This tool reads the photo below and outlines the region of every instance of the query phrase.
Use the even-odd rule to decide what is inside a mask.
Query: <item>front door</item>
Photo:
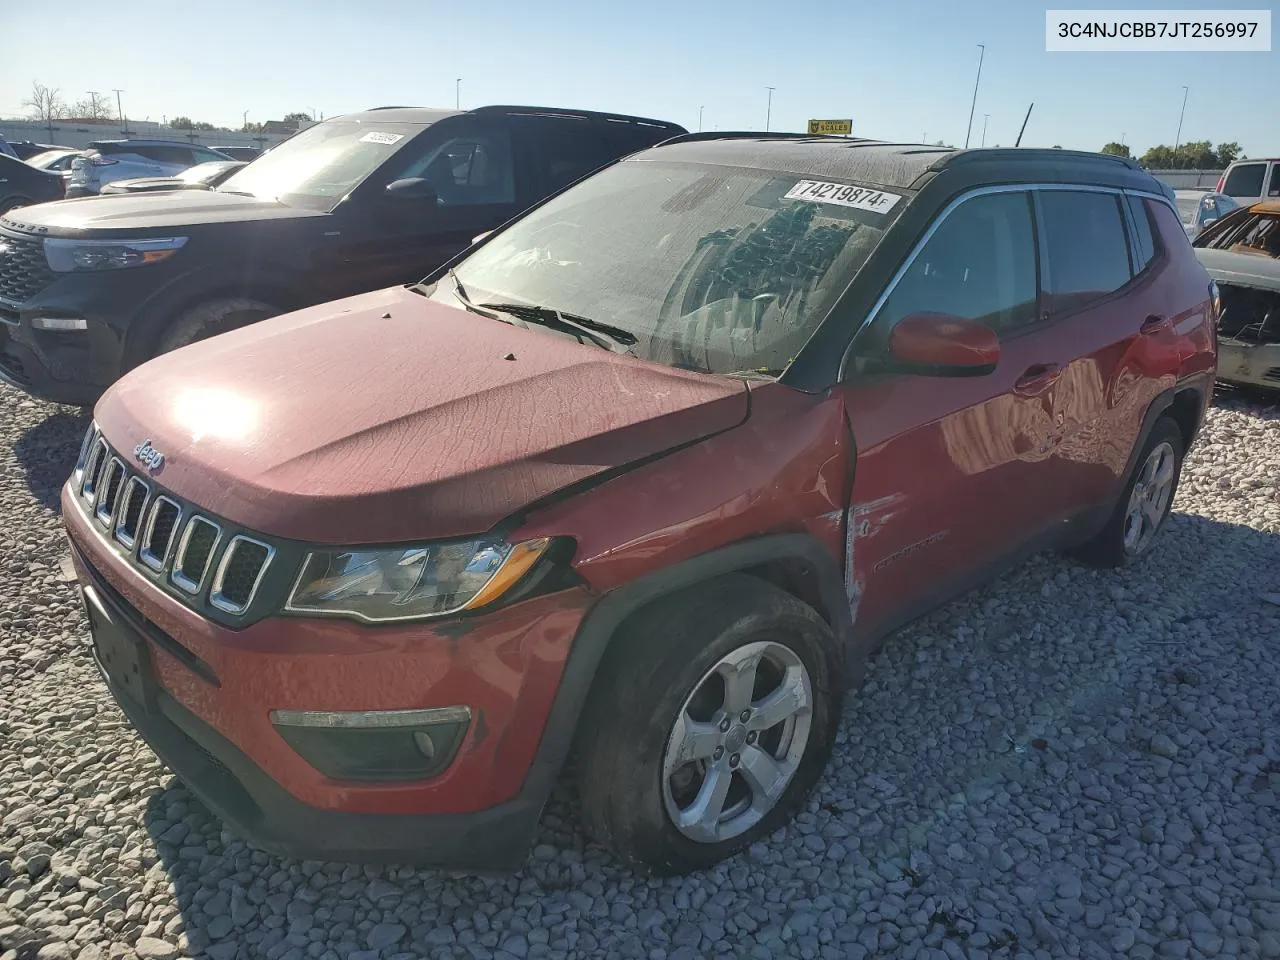
[[[873,630],[909,617],[980,574],[1052,525],[1063,506],[1042,494],[1045,468],[1058,439],[1048,395],[1059,372],[1044,349],[1038,290],[1036,239],[1030,193],[1015,190],[981,193],[967,199],[942,219],[872,320],[874,342],[883,342],[894,325],[915,312],[944,313],[984,322],[1000,335],[1002,356],[994,373],[974,377],[931,377],[902,374],[857,375],[841,388],[858,452],[849,515],[849,575],[859,627]]]
[[[509,125],[497,120],[469,120],[448,125],[448,136],[424,138],[380,174],[377,182],[362,186],[358,200],[355,196],[336,211],[334,224],[341,236],[330,253],[351,292],[414,282],[469,245],[474,236],[498,226],[519,211],[524,190]],[[388,183],[421,177],[433,186],[438,200],[433,204],[411,199],[399,206],[383,194]]]

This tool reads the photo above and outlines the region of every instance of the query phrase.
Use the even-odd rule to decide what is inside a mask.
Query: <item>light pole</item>
[[[982,147],[985,147],[985,140],[989,118],[990,114],[984,114],[984,123],[981,144]]]
[[[1176,152],[1180,144],[1180,136],[1189,90],[1188,86],[1183,85],[1184,94],[1173,151],[1173,159],[1176,163]]]
[[[700,105],[699,110],[698,131],[702,133],[703,127],[703,116],[704,106]]]
[[[242,131],[247,132],[247,115],[249,111],[246,109],[243,113]]]
[[[966,135],[965,148],[967,149],[969,146],[974,111],[976,107],[976,97],[978,92],[983,61],[985,53],[985,44],[978,44],[980,51],[980,58],[976,77],[967,130]]]
[[[122,90],[118,88],[113,88],[117,96],[118,114],[121,125],[121,131],[123,136],[127,136],[128,133],[122,109],[122,103],[121,98]]]
[[[456,78],[455,83],[455,109],[460,109],[460,88],[461,78]]]
[[[765,87],[768,91],[767,110],[766,117],[765,132],[768,132],[770,128],[771,118],[771,110],[772,94],[776,88],[772,86]]]

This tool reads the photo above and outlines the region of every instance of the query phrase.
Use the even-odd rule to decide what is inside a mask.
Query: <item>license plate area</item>
[[[85,602],[92,638],[93,654],[99,668],[112,687],[148,711],[155,709],[155,682],[151,672],[150,654],[146,642],[136,637],[123,622],[118,613],[114,615],[91,586],[84,590]]]

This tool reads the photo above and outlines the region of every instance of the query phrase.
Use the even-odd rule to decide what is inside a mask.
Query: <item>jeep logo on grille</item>
[[[163,454],[152,446],[150,440],[146,439],[134,448],[134,457],[152,472],[158,471],[163,466],[165,458]]]

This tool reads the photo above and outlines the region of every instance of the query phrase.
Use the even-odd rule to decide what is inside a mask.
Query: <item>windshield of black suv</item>
[[[803,345],[875,247],[907,199],[895,193],[798,174],[705,164],[636,160],[616,164],[547,203],[502,232],[456,266],[454,276],[471,304],[523,304],[620,328],[637,338],[625,351],[646,360],[711,373],[780,373]],[[431,295],[444,301],[457,290],[446,278]]]
[[[328,211],[391,156],[427,127],[426,123],[385,122],[377,125],[350,121],[334,120],[318,124],[299,133],[257,158],[218,187],[219,192],[237,192],[293,205]]]

